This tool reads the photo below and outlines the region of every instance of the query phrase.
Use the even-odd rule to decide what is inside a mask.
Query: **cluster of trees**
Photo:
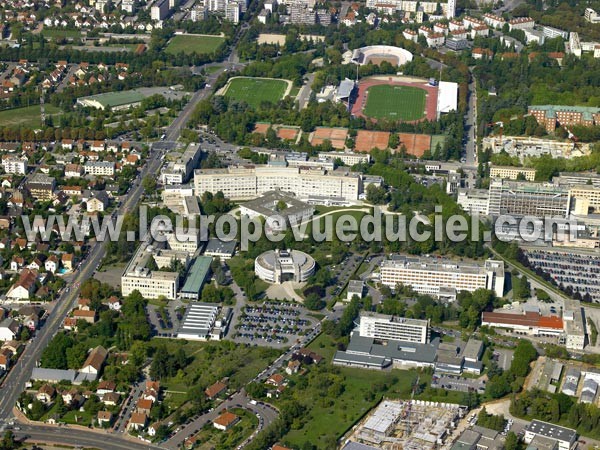
[[[377,306],[377,311],[384,314],[419,319],[430,319],[432,323],[439,324],[448,320],[456,320],[460,312],[451,304],[444,303],[430,296],[417,294],[409,286],[397,285],[394,293],[387,287],[382,287],[381,292],[385,299]],[[411,306],[407,303],[407,299],[411,300]]]
[[[432,218],[436,212],[435,207],[439,205],[442,207],[439,219],[444,225],[444,229],[449,218],[454,215],[459,215],[464,217],[467,224],[467,236],[471,235],[472,224],[470,218],[462,210],[451,197],[446,194],[443,188],[437,185],[428,188],[416,182],[412,176],[405,171],[405,166],[401,160],[395,159],[387,152],[371,152],[376,164],[366,169],[369,174],[382,176],[386,184],[393,188],[390,198],[389,207],[390,211],[401,212],[408,225],[417,211]],[[434,240],[433,225],[424,225],[420,229],[424,234],[427,230],[431,233],[428,239],[419,242],[412,239],[408,234],[405,240],[385,241],[384,245],[387,252],[406,252],[412,254],[429,254],[435,252],[470,257],[478,257],[484,254],[483,239],[463,239],[459,242],[452,242],[444,232],[442,240]]]
[[[562,393],[556,394],[551,394],[535,388],[526,391],[511,400],[510,413],[518,417],[528,417],[550,422],[555,423],[564,423],[568,426],[576,429],[581,426],[589,431],[596,427],[600,418],[600,409],[594,406],[596,418],[589,416],[582,422],[582,412],[591,412],[593,408],[587,408],[592,405],[579,404],[575,404],[572,398]],[[590,423],[595,424],[588,429]],[[581,405],[582,408],[577,407]]]
[[[531,288],[527,277],[523,276],[519,276],[519,272],[516,269],[511,272],[511,278],[513,293],[513,300],[524,300],[529,298],[531,294]]]
[[[155,348],[154,350],[152,362],[150,368],[150,375],[152,379],[159,380],[175,376],[179,371],[187,366],[188,360],[184,349],[180,347],[173,353],[169,352],[168,348],[164,344]]]
[[[354,329],[354,322],[358,316],[361,309],[361,301],[358,297],[354,296],[346,307],[339,320],[336,322],[328,320],[323,323],[322,328],[325,333],[336,339],[343,337],[349,336],[350,332]]]
[[[478,415],[477,421],[477,425],[479,426],[497,431],[501,431],[504,429],[506,421],[504,415],[497,415],[489,414],[484,406]]]
[[[542,136],[546,133],[532,117],[525,117],[528,105],[541,104],[600,106],[600,61],[590,57],[578,58],[573,55],[566,54],[561,64],[545,55],[539,55],[531,60],[525,52],[521,56],[514,58],[491,58],[477,61],[474,73],[481,89],[488,90],[495,86],[498,96],[482,96],[479,103],[479,118],[482,124],[504,121],[504,134],[522,134]],[[598,134],[594,129],[587,131],[578,128],[581,135],[590,138]],[[490,39],[481,44],[491,48],[499,42],[495,39]],[[483,133],[487,134],[491,129],[484,126]]]
[[[462,291],[458,294],[457,300],[460,307],[459,319],[459,323],[462,328],[472,331],[481,323],[481,313],[487,309],[499,307],[503,302],[501,298],[497,298],[492,291],[484,289],[478,289],[474,292]]]
[[[530,369],[530,363],[537,358],[537,351],[530,341],[520,339],[516,347],[510,369],[506,371],[502,370],[493,362],[488,374],[489,380],[485,391],[493,398],[500,398],[512,392],[514,393],[518,392],[522,389],[523,383]]]

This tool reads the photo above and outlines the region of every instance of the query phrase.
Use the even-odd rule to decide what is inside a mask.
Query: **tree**
[[[146,175],[143,179],[142,182],[142,186],[145,192],[148,194],[156,192],[156,179],[150,175]]]
[[[514,433],[515,432],[509,431],[506,437],[504,446],[505,450],[517,450],[519,446],[519,441],[518,436]]]
[[[375,205],[381,205],[386,204],[389,200],[388,194],[385,188],[376,186],[374,184],[370,184],[367,188],[367,201]]]
[[[312,293],[307,296],[304,302],[304,306],[310,310],[321,310],[325,306],[325,302],[316,294]]]

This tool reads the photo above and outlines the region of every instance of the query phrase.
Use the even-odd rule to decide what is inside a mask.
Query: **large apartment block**
[[[600,108],[592,107],[571,106],[557,105],[534,105],[529,107],[528,111],[539,123],[545,127],[548,132],[553,132],[558,124],[565,126],[578,125],[591,126],[600,124]]]
[[[499,297],[503,296],[505,275],[503,261],[487,260],[484,264],[457,262],[441,258],[396,256],[382,262],[381,269],[381,283],[393,288],[398,284],[412,287],[417,293],[435,296],[451,296],[449,291],[459,292],[464,291],[472,292],[480,288],[492,290]]]
[[[359,331],[360,336],[385,340],[392,340],[410,342],[414,342],[424,344],[429,341],[429,321],[387,315],[370,312],[361,312]]]
[[[362,178],[360,174],[349,171],[343,168],[328,171],[323,169],[291,167],[276,167],[263,165],[265,166],[232,166],[222,169],[204,169],[196,170],[194,176],[195,194],[199,196],[206,192],[215,193],[221,191],[227,197],[235,200],[252,199],[271,191],[278,190],[295,193],[298,198],[307,198],[311,196],[325,196],[331,198],[342,198],[346,200],[357,200],[359,195],[362,191]]]

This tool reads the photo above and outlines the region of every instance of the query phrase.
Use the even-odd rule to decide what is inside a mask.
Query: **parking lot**
[[[549,251],[535,249],[537,250],[527,250],[526,254],[532,268],[538,268],[550,274],[557,284],[565,286],[565,288],[570,287],[575,291],[579,291],[582,295],[589,294],[594,301],[600,300],[600,289],[598,286],[597,279],[600,274],[600,257],[596,255],[583,253],[578,254],[570,251]]]
[[[269,301],[261,304],[248,304],[242,310],[232,338],[235,342],[276,347],[285,347],[296,341],[300,336],[304,335],[314,327],[316,319],[310,317],[307,310],[299,304],[273,301]]]
[[[330,298],[339,295],[342,291],[352,275],[360,265],[362,262],[364,257],[359,254],[351,254],[353,255],[346,256],[339,264],[328,266],[332,277],[336,283],[327,289],[327,293],[326,298]]]
[[[512,363],[514,352],[513,350],[505,349],[498,349],[500,348],[494,350],[492,359],[499,365],[497,366],[501,368],[505,371],[509,370]]]
[[[434,373],[431,385],[434,388],[441,388],[441,389],[465,392],[473,391],[481,393],[485,392],[485,381],[476,379],[464,378],[458,376],[441,374],[439,373]]]

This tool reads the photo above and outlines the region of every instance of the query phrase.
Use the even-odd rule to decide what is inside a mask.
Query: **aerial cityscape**
[[[268,0],[0,0],[0,449],[157,450],[600,450],[600,0],[368,0],[364,1]]]

